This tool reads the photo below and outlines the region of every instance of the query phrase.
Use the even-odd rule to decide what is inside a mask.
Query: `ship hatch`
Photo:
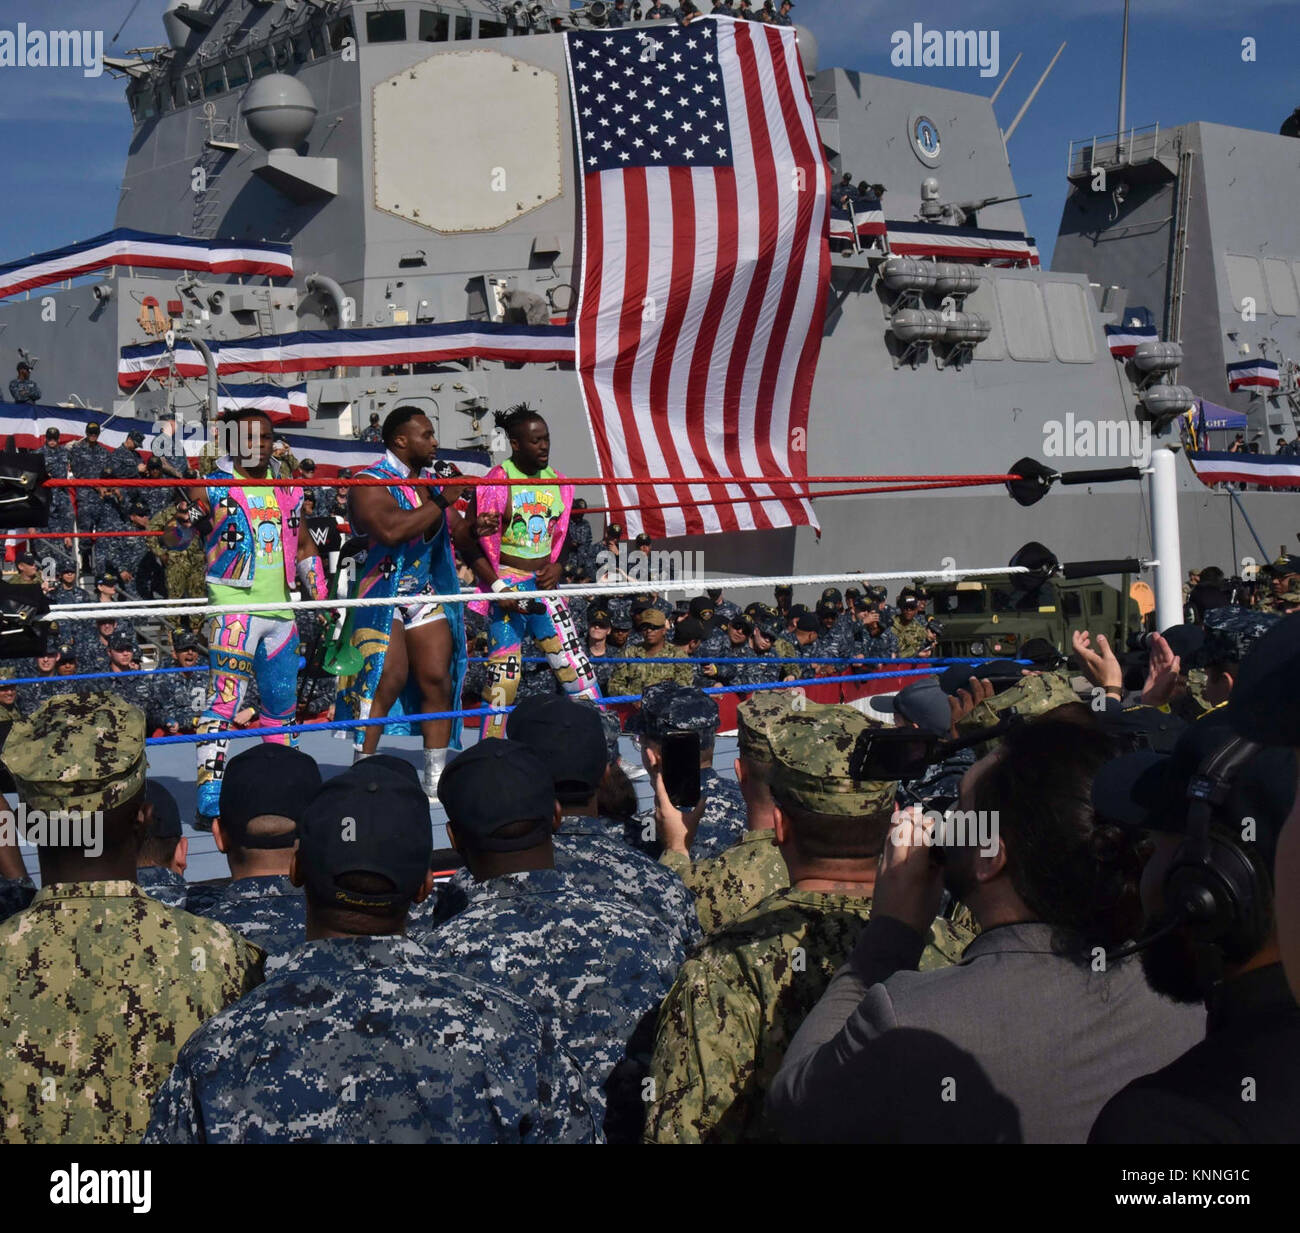
[[[374,202],[376,208],[438,232],[454,233],[496,230],[561,195],[562,189],[559,82],[555,73],[493,51],[442,52],[376,85],[373,90]]]

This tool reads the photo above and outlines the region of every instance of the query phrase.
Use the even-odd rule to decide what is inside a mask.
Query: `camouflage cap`
[[[0,681],[9,681],[17,678],[17,673],[14,667],[6,664],[7,665],[0,665]]]
[[[718,728],[720,720],[716,702],[699,688],[684,686],[671,682],[661,682],[648,687],[643,694],[642,707],[643,732],[651,740],[661,740],[670,732],[692,731],[711,741]]]
[[[1066,676],[1058,672],[1044,672],[1026,676],[978,705],[957,724],[958,736],[967,735],[982,728],[993,726],[1013,712],[1023,718],[1033,717],[1070,703],[1078,702],[1079,698]]]
[[[773,761],[770,735],[782,721],[791,716],[810,716],[825,709],[825,705],[808,699],[801,691],[786,689],[757,691],[737,708],[738,752],[743,759],[768,767]]]
[[[1276,598],[1290,605],[1300,604],[1300,575],[1292,575],[1289,579],[1287,585],[1278,592]]]
[[[897,784],[892,781],[854,780],[849,773],[850,758],[862,732],[879,726],[848,705],[825,705],[810,714],[792,714],[771,728],[769,739],[774,758],[768,781],[774,795],[808,811],[826,815],[862,818],[892,811]]]
[[[1281,614],[1230,606],[1209,610],[1204,617],[1205,641],[1197,657],[1197,666],[1204,667],[1241,662],[1259,638],[1281,619]]]
[[[100,691],[82,695],[62,694],[49,698],[31,716],[15,722],[7,740],[3,760],[15,780],[20,798],[30,809],[77,809],[88,811],[111,809],[136,796],[145,783],[145,715],[112,693]]]

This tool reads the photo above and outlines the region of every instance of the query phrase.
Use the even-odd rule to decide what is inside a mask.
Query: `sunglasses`
[[[646,622],[635,625],[637,632],[647,632],[655,630],[665,629],[665,626]]]

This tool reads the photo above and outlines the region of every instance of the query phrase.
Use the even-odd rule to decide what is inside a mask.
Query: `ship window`
[[[284,39],[275,44],[273,50],[273,57],[275,66],[282,69],[288,67],[294,56],[294,49],[292,41],[288,39]],[[255,65],[254,70],[256,76],[257,69]]]
[[[1290,267],[1285,260],[1274,258],[1264,258],[1265,278],[1274,313],[1283,316],[1296,316],[1300,306],[1297,302],[1296,287],[1292,280]]]
[[[228,61],[226,66],[227,82],[228,88],[235,89],[246,85],[250,79],[247,60],[244,56],[240,56]]]
[[[132,100],[132,108],[135,119],[139,122],[149,119],[157,114],[157,99],[153,90],[145,89],[138,92]]]
[[[507,27],[505,22],[480,19],[478,29],[478,38],[484,39],[504,37],[507,33]]]
[[[274,66],[272,48],[268,45],[253,52],[250,57],[251,70],[253,78],[258,78],[271,72]]]
[[[1225,258],[1230,293],[1235,310],[1241,313],[1243,300],[1247,298],[1253,300],[1256,312],[1267,311],[1267,298],[1258,260],[1252,256],[1239,256],[1228,254]]]
[[[224,77],[224,68],[219,64],[203,71],[202,78],[205,97],[211,97],[222,92],[225,88]]]
[[[329,26],[330,46],[333,51],[341,51],[346,40],[352,40],[355,44],[355,29],[351,16],[345,16],[332,21]]]
[[[196,74],[189,74],[184,79],[184,83],[187,102],[195,102],[201,97],[202,93],[199,76]]]
[[[470,16],[466,15],[456,15],[454,18],[454,40],[461,41],[469,40],[472,35],[472,20]]]
[[[293,38],[293,54],[294,62],[299,65],[311,62],[313,55],[311,31],[304,30]]]
[[[1095,359],[1096,351],[1092,320],[1083,288],[1077,284],[1049,280],[1042,285],[1047,306],[1049,325],[1057,359],[1067,363],[1090,363]]]
[[[404,10],[381,10],[366,13],[366,34],[368,43],[378,43],[404,41],[406,37],[406,18]]]
[[[449,17],[445,14],[440,12],[420,11],[419,36],[420,41],[440,42],[447,41],[449,34]]]
[[[186,82],[182,79],[177,79],[172,82],[171,87],[174,104],[177,108],[183,107],[190,101],[186,93]]]
[[[1033,281],[999,278],[997,286],[997,296],[1003,323],[1008,353],[1014,361],[1047,361],[1053,358],[1043,297],[1038,285]]]
[[[330,51],[330,43],[324,28],[319,26],[313,26],[310,30],[310,44],[313,58],[318,59],[327,56]]]
[[[1003,360],[1006,355],[1004,336],[995,290],[995,283],[987,273],[974,292],[967,296],[963,307],[966,311],[981,314],[990,325],[989,337],[976,345],[972,354],[976,360]]]

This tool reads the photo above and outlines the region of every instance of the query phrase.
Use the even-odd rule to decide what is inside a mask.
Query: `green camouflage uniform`
[[[202,538],[194,532],[186,548],[175,550],[167,547],[161,536],[151,537],[148,542],[150,550],[164,566],[168,598],[189,598],[202,599],[207,596],[204,578],[206,565]],[[147,524],[150,531],[164,531],[177,523],[174,506],[168,506],[153,516]],[[182,525],[192,532],[187,523]]]
[[[650,686],[665,682],[670,682],[686,686],[692,685],[694,678],[694,665],[689,663],[678,665],[654,663],[641,665],[629,663],[619,665],[610,677],[609,696],[636,695],[643,694]],[[685,658],[685,649],[666,642],[651,655],[645,647],[628,646],[623,652],[623,656],[629,658]]]
[[[775,843],[775,834],[772,829],[746,830],[737,843],[715,857],[692,863],[686,854],[673,851],[665,852],[660,858],[660,864],[676,872],[695,897],[695,911],[704,934],[711,935],[744,915],[763,899],[789,884],[788,870]]]
[[[895,637],[897,644],[897,657],[902,659],[913,658],[928,645],[925,619],[918,617],[907,623],[903,622],[901,616],[896,616],[889,630]]]
[[[39,891],[29,908],[0,925],[0,1052],[6,1060],[0,1075],[0,1142],[115,1143],[138,1140],[148,1124],[151,1100],[175,1063],[180,1047],[201,1022],[261,983],[263,953],[224,927],[153,901],[132,880],[56,883]],[[144,787],[144,716],[111,694],[98,693],[56,696],[11,730],[5,758],[28,810],[108,810],[134,797]]]
[[[765,1094],[797,1029],[852,951],[870,915],[871,899],[862,895],[805,891],[794,888],[771,894],[746,915],[709,939],[684,963],[660,1012],[651,1074],[653,1085],[645,1138],[651,1142],[728,1142],[773,1139],[763,1124]],[[774,794],[808,810],[849,819],[891,811],[896,784],[855,781],[848,776],[848,759],[860,732],[873,724],[852,708],[834,705],[806,717],[793,716],[770,726]],[[920,966],[926,970],[957,962],[970,937],[945,920],[935,920]]]
[[[967,736],[979,729],[996,725],[1012,711],[1025,718],[1036,716],[1080,700],[1065,674],[1058,672],[1045,672],[1022,677],[1019,682],[977,705],[957,726],[958,736]],[[996,738],[977,747],[977,756],[984,756],[996,743]]]
[[[676,872],[695,897],[696,913],[705,935],[710,935],[739,919],[764,899],[789,885],[788,869],[776,845],[773,829],[746,830],[737,842],[714,857],[693,862],[685,853],[665,851],[659,862]],[[769,726],[799,714],[810,716],[823,710],[824,706],[788,690],[767,690],[754,694],[737,709],[738,747],[749,774],[769,775],[773,756],[768,738]]]

